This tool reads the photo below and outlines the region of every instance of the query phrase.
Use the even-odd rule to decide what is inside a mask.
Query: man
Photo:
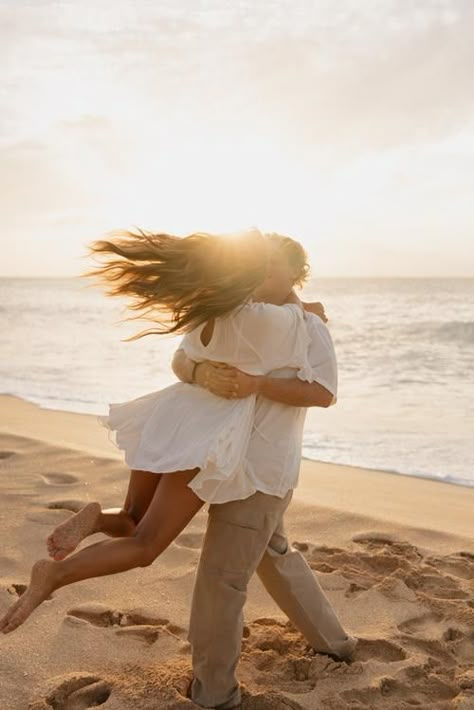
[[[310,567],[300,552],[290,546],[285,533],[283,515],[291,500],[299,472],[304,421],[308,406],[328,407],[336,402],[337,364],[331,336],[323,322],[326,318],[321,304],[304,304],[310,343],[311,382],[294,377],[294,370],[283,369],[264,376],[251,376],[229,366],[208,361],[197,363],[186,357],[184,350],[178,348],[173,359],[173,370],[179,379],[205,387],[219,396],[242,397],[257,393],[254,427],[248,449],[246,475],[255,480],[256,492],[247,498],[209,506],[207,527],[194,586],[188,639],[192,646],[193,679],[187,694],[197,704],[222,710],[240,707],[241,694],[235,671],[240,655],[243,624],[243,611],[249,581],[255,570],[268,592],[316,651],[326,653],[339,660],[347,660],[352,654],[358,639],[346,634]],[[253,295],[254,300],[283,305],[296,283],[301,285],[307,274],[306,256],[300,244],[287,237],[268,235],[273,247],[268,278]],[[274,431],[287,431],[287,437],[275,439]]]

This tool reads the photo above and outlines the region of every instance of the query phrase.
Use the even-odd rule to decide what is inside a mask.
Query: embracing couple
[[[326,653],[338,660],[349,660],[358,639],[346,634],[310,567],[299,551],[291,547],[285,534],[283,517],[298,481],[304,420],[309,406],[328,407],[336,401],[337,366],[333,345],[320,304],[302,304],[293,289],[307,278],[308,266],[304,249],[292,238],[253,230],[226,236],[196,233],[182,239],[172,235],[123,232],[91,244],[91,252],[106,257],[106,264],[84,276],[97,275],[110,285],[108,295],[129,296],[131,306],[161,327],[145,331],[130,339],[161,333],[185,334],[173,359],[173,370],[181,382],[127,402],[109,404],[109,415],[98,418],[115,436],[115,444],[124,451],[131,477],[123,509],[105,509],[93,501],[55,529],[47,541],[49,556],[33,564],[28,589],[0,620],[0,631],[7,634],[22,624],[34,609],[56,589],[83,579],[112,574],[153,563],[205,503],[209,503],[208,521],[194,586],[188,638],[192,647],[192,671],[187,694],[198,706],[223,710],[240,707],[241,692],[235,673],[240,654],[243,625],[243,610],[249,581],[255,570],[268,592],[316,652]],[[115,539],[104,540],[73,552],[84,537],[99,531]]]

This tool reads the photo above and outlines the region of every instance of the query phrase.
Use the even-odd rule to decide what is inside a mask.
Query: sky
[[[0,276],[73,276],[92,266],[85,245],[112,229],[136,227],[183,236],[196,231],[229,232],[253,226],[290,235],[307,247],[315,276],[474,276],[474,4],[467,0],[226,0],[0,0]]]

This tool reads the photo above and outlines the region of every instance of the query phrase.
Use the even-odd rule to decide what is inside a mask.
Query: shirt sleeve
[[[332,338],[328,328],[319,317],[313,314],[307,314],[307,327],[310,339],[308,356],[309,366],[308,370],[303,368],[298,371],[297,377],[306,381],[319,383],[333,394],[333,400],[331,404],[335,404],[337,400],[338,374],[338,370],[336,354]]]
[[[206,355],[203,354],[203,348],[199,338],[200,338],[200,329],[199,327],[185,334],[178,345],[177,350],[183,350],[188,357],[196,362],[201,362],[206,359]]]
[[[302,368],[307,367],[308,348],[310,343],[310,338],[307,331],[305,315],[301,307],[296,304],[286,304],[281,306],[265,303],[255,302],[245,306],[242,310],[239,318],[234,320],[236,331],[236,336],[244,340],[260,361],[264,368],[268,371],[282,367],[289,367]]]

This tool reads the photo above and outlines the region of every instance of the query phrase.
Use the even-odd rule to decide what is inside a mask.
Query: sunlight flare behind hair
[[[117,230],[105,233],[105,238],[91,242],[88,246],[90,256],[105,260],[105,264],[81,274],[81,277],[95,276],[105,286],[107,295],[129,297],[128,308],[140,312],[124,320],[144,319],[152,321],[159,326],[139,333],[124,340],[129,341],[151,334],[182,333],[188,332],[209,319],[225,315],[246,302],[254,290],[265,278],[267,266],[267,240],[258,228],[224,235],[198,232],[182,237],[164,233],[155,233],[137,228],[137,231]]]

